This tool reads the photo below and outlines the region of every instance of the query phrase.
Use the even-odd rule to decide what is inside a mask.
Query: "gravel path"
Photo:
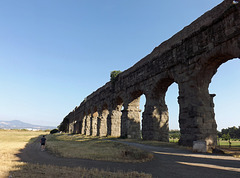
[[[157,147],[133,143],[124,142],[124,143],[135,146],[148,151],[154,153],[154,158],[152,161],[143,163],[121,163],[102,161],[98,161],[82,159],[64,158],[53,155],[46,151],[41,153],[39,141],[38,140],[33,143],[26,146],[17,156],[24,162],[62,166],[75,167],[96,168],[111,171],[123,170],[124,171],[135,171],[148,173],[155,177],[168,177],[181,178],[185,177],[194,178],[205,178],[210,177],[225,178],[232,177],[230,178],[240,177],[240,159],[234,158],[230,156],[226,156],[206,154],[196,154],[186,150],[182,150],[174,148]]]

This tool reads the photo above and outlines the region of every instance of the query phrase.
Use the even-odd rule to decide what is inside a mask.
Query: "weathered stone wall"
[[[157,47],[148,55],[142,59],[132,67],[120,74],[114,84],[109,82],[90,95],[73,111],[66,116],[69,120],[68,132],[102,136],[109,135],[119,137],[140,138],[140,115],[139,104],[140,96],[144,94],[146,97],[145,109],[143,114],[142,127],[142,139],[168,141],[168,109],[165,101],[165,97],[168,87],[174,82],[178,84],[179,92],[178,102],[180,107],[179,122],[181,134],[180,144],[185,145],[192,145],[194,141],[205,141],[209,145],[216,145],[216,126],[213,99],[214,95],[209,94],[208,88],[212,78],[221,64],[231,59],[240,57],[240,4],[233,4],[231,0],[226,0],[219,5],[206,13],[174,36]]]

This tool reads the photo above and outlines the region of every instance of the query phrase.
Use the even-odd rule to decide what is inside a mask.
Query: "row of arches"
[[[140,90],[134,91],[130,95],[122,97],[118,96],[113,102],[105,103],[100,106],[95,106],[87,111],[82,113],[75,118],[73,124],[69,126],[70,132],[96,136],[108,136],[134,138],[142,138],[148,140],[155,140],[168,141],[169,123],[169,116],[168,107],[165,101],[166,99],[166,94],[170,86],[174,88],[176,96],[178,92],[178,84],[169,79],[165,79],[160,82],[157,82],[151,93],[147,95]],[[181,106],[176,109],[175,105],[174,115],[178,117],[174,119],[174,122],[179,122],[181,133],[184,135],[189,128],[190,131],[189,125],[181,131],[181,124],[184,125],[186,121],[179,116],[185,112],[181,112]],[[193,127],[199,126],[197,122],[206,122],[209,124],[207,120],[206,113],[204,113],[204,116],[198,115],[196,120],[194,121],[196,126]],[[210,112],[211,116],[209,117],[214,122],[210,122],[210,128],[215,128],[212,130],[216,130],[216,123],[214,117],[214,112]],[[209,95],[210,101],[209,105],[212,109],[214,107],[213,100],[214,95]],[[196,115],[194,113],[194,107],[190,112],[193,120]],[[140,101],[141,99],[146,102],[141,104],[145,108],[140,109]],[[181,97],[178,95],[178,102],[176,105],[181,104]],[[207,94],[208,90],[210,82],[207,86]],[[216,65],[217,69],[220,65]]]
[[[153,52],[141,60],[132,67],[120,74],[114,84],[108,83],[89,96],[82,104],[69,114],[69,128],[70,132],[79,132],[88,135],[94,134],[101,136],[109,135],[126,137],[131,138],[140,138],[140,124],[142,119],[142,138],[148,140],[155,140],[168,141],[169,123],[169,117],[168,108],[166,102],[166,93],[168,89],[173,83],[177,83],[178,93],[177,101],[179,106],[179,114],[178,118],[181,135],[179,142],[182,145],[192,145],[194,141],[206,141],[206,145],[216,145],[217,139],[217,125],[215,120],[214,105],[213,101],[215,94],[209,94],[209,86],[213,77],[216,73],[218,68],[224,63],[234,58],[240,58],[239,18],[240,10],[239,5],[234,5],[228,1],[225,1],[221,4],[205,14],[193,23],[153,50]],[[145,95],[146,99],[144,110],[141,117],[139,105],[140,95]]]

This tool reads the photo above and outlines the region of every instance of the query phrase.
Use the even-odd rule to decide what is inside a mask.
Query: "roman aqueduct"
[[[142,138],[146,140],[153,140],[168,141],[168,134],[169,128],[168,119],[168,110],[165,100],[165,95],[168,88],[174,82],[178,85],[179,93],[178,99],[179,107],[179,123],[181,135],[179,142],[182,145],[192,145],[194,141],[201,140],[206,141],[208,145],[215,145],[217,140],[217,126],[215,121],[214,106],[213,99],[215,95],[209,93],[208,88],[212,78],[220,65],[234,58],[240,58],[240,3],[235,3],[231,0],[226,0],[206,13],[172,37],[157,47],[148,55],[133,66],[118,75],[116,82],[109,82],[91,94],[77,107],[64,118],[63,122],[67,123],[67,131],[70,133],[79,133],[87,135],[100,136],[107,136],[135,138],[140,138],[140,121],[141,119],[139,107],[140,96],[144,94],[146,98],[146,102],[142,120]]]

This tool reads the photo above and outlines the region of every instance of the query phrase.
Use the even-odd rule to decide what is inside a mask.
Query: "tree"
[[[226,137],[227,134],[229,134],[231,138],[236,139],[240,139],[240,127],[236,128],[238,127],[232,126],[234,127],[229,127],[226,129],[222,129],[220,134],[217,134],[221,137],[223,137],[224,133]]]
[[[229,133],[225,134],[223,134],[222,137],[223,140],[230,140],[231,138]]]
[[[50,134],[58,133],[60,131],[58,129],[54,129],[50,131]]]
[[[169,137],[173,139],[180,139],[180,131],[178,130],[172,130],[170,131],[169,132]]]
[[[110,74],[110,81],[113,83],[111,84],[115,84],[116,80],[117,82],[118,75],[122,72],[119,70],[114,70],[116,71],[112,71]]]
[[[65,117],[64,119],[58,127],[59,131],[66,132],[67,132],[68,129],[69,119]]]

